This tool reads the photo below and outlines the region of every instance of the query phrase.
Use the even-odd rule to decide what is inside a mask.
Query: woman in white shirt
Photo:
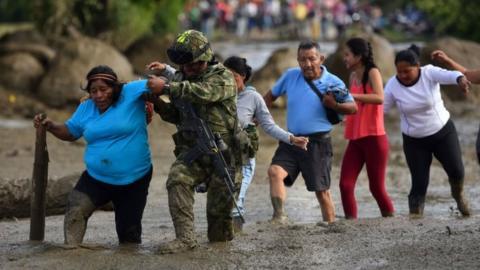
[[[459,142],[455,126],[450,117],[449,113],[444,106],[440,91],[440,84],[458,84],[463,93],[467,93],[470,83],[459,71],[449,71],[430,65],[420,67],[419,58],[419,48],[413,45],[409,49],[401,51],[396,55],[395,60],[397,75],[389,79],[385,88],[384,111],[388,112],[395,104],[400,113],[404,152],[411,175],[412,186],[408,197],[410,214],[422,216],[426,194],[429,182],[430,167],[433,155],[441,163],[449,178],[452,196],[456,200],[458,209],[463,216],[468,216],[470,213],[467,202],[463,195],[464,169]]]

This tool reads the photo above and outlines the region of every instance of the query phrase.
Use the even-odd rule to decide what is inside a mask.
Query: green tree
[[[8,22],[33,21],[39,30],[47,35],[60,36],[65,34],[70,29],[75,29],[84,34],[102,39],[123,50],[134,41],[144,35],[150,33],[163,34],[177,30],[178,20],[178,14],[182,11],[185,0],[176,1],[162,0],[48,0],[0,0],[0,7],[1,21]]]
[[[480,42],[480,21],[477,19],[480,18],[480,1],[476,0],[415,0],[414,2],[418,8],[426,13],[435,23],[435,29],[438,34],[446,34]]]

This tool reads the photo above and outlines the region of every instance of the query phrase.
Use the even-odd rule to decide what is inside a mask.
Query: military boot
[[[464,184],[462,179],[462,181],[458,181],[450,180],[451,192],[452,196],[455,200],[457,204],[457,207],[460,213],[464,216],[470,216],[470,211],[467,200],[466,199],[463,192],[463,188]]]
[[[88,218],[92,215],[96,207],[91,200],[87,195],[81,192],[74,189],[69,195],[66,210],[64,221],[64,240],[66,245],[76,246],[82,243],[84,236],[86,231]]]
[[[271,200],[274,211],[272,218],[270,221],[273,224],[287,224],[288,222],[288,217],[285,212],[284,207],[284,202],[281,198],[277,197],[271,197]]]
[[[409,196],[408,199],[409,206],[409,210],[410,216],[415,218],[419,218],[423,216],[425,200],[425,197],[423,196]]]
[[[160,245],[157,250],[159,254],[170,254],[182,252],[187,251],[193,249],[198,246],[198,245],[195,239],[192,239],[178,238],[176,239],[171,241]]]
[[[168,187],[168,193],[169,209],[175,229],[176,239],[174,240],[160,245],[157,251],[161,254],[176,253],[186,251],[195,248],[197,245],[194,229],[193,202],[193,188],[182,184],[176,184]]]

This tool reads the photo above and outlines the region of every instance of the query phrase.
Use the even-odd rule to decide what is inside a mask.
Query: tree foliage
[[[178,14],[182,11],[185,0],[175,1],[161,0],[44,0],[0,0],[0,16],[2,22],[10,22],[33,21],[39,30],[48,35],[58,36],[64,34],[68,28],[72,27],[85,34],[106,40],[119,48],[124,49],[135,40],[144,35],[150,33],[162,34],[177,30],[178,20]]]
[[[405,0],[391,0],[387,1],[381,0],[375,0],[373,3],[380,5],[384,11],[391,11],[397,8],[401,8],[407,5],[414,4],[419,10],[423,11],[434,24],[435,31],[439,35],[449,35],[461,38],[480,42],[480,21],[477,19],[480,18],[480,0],[415,0],[411,1]]]
[[[480,21],[477,19],[480,18],[480,1],[476,0],[414,0],[417,7],[427,13],[435,23],[436,31],[441,34],[447,34],[475,41],[480,41]]]

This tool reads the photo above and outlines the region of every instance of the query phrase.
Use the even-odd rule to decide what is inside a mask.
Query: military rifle
[[[196,140],[196,145],[188,151],[186,155],[181,159],[189,165],[198,158],[204,154],[209,155],[212,159],[216,174],[223,179],[227,187],[229,194],[233,201],[235,207],[238,212],[243,223],[245,222],[238,206],[234,195],[235,187],[231,170],[226,162],[222,152],[228,149],[228,147],[222,139],[219,133],[214,134],[204,120],[197,115],[191,103],[183,99],[175,99],[173,102],[174,106],[179,110],[182,115],[183,121],[182,126],[189,127],[189,131],[195,132]]]

